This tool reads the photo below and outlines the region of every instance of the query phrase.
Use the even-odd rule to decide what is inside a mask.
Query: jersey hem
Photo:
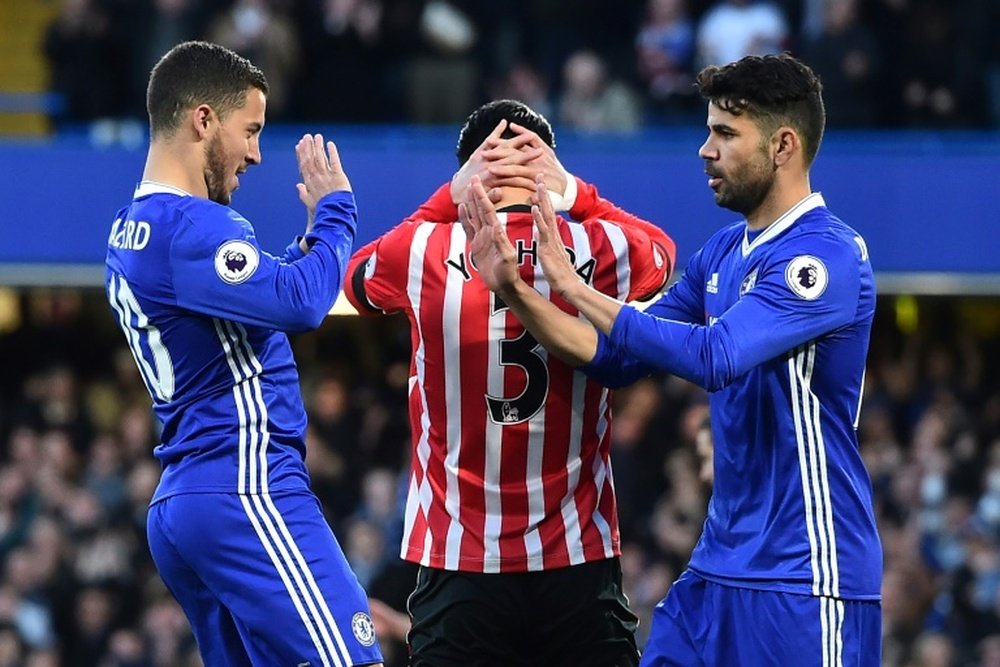
[[[529,563],[538,560],[538,557],[523,557],[503,559],[495,558],[490,559],[462,557],[456,567],[445,567],[446,555],[434,552],[425,554],[417,550],[409,549],[400,555],[403,560],[434,569],[472,573],[493,573],[506,574],[556,570],[568,567],[617,558],[621,557],[620,544],[614,543],[610,556],[603,548],[599,551],[595,549],[583,554],[583,561],[572,563],[567,556],[558,559],[541,557],[547,562],[539,569],[529,568]]]
[[[236,489],[229,487],[193,487],[195,488],[180,489],[162,493],[155,493],[148,505],[150,507],[164,500],[178,495],[211,494],[239,495],[251,497],[267,495],[273,497],[298,494],[304,494],[315,495],[313,491],[307,487],[295,487],[270,489],[266,492],[246,493],[239,493]]]
[[[777,580],[753,579],[755,580],[738,579],[710,574],[689,565],[687,569],[699,577],[716,584],[730,587],[770,592],[777,592],[814,597],[827,597],[833,599],[859,601],[881,601],[881,594],[865,594],[841,591],[838,595],[824,595],[816,594],[813,590],[812,584],[793,584]]]

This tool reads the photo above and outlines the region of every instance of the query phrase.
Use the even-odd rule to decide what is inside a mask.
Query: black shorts
[[[409,638],[412,667],[634,667],[640,662],[635,637],[637,618],[629,609],[621,584],[620,561],[616,558],[542,572],[494,574],[455,572],[421,567],[407,606],[413,620]]]

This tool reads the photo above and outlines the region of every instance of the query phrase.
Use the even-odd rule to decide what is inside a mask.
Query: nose
[[[249,143],[249,150],[246,159],[249,164],[258,165],[262,162],[262,154],[259,142],[256,137]]]
[[[698,156],[704,160],[713,160],[717,158],[717,152],[711,144],[711,137],[708,137],[698,150]]]

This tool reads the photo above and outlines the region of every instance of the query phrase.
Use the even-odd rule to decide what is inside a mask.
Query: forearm
[[[597,329],[609,336],[616,318],[621,310],[623,303],[594,289],[583,282],[575,279],[564,289],[560,290],[559,294],[578,310]]]
[[[562,310],[523,281],[519,281],[497,293],[532,336],[550,353],[573,368],[591,362],[596,354],[598,337],[596,331],[592,325]]]

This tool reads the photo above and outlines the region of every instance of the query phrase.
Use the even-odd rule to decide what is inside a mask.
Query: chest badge
[[[758,275],[758,271],[756,268],[746,276],[741,283],[739,290],[739,298],[742,298],[747,293],[755,287]]]

